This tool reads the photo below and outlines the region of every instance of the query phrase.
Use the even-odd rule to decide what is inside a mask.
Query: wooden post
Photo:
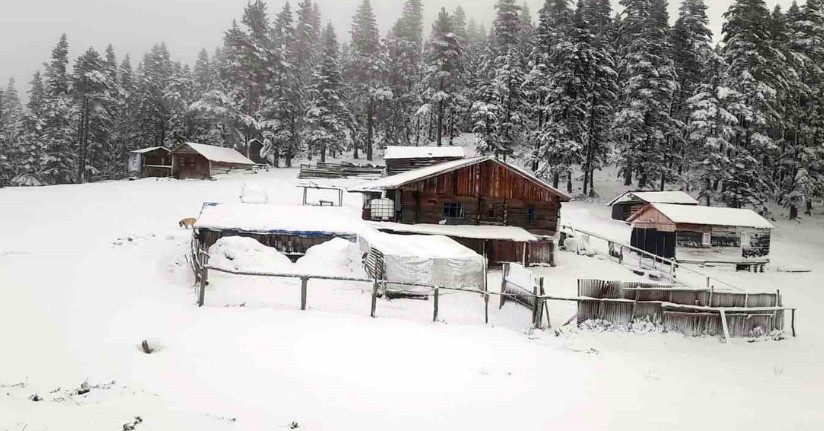
[[[619,264],[622,264],[623,260],[624,252],[624,248],[622,244],[620,247]]]
[[[200,283],[200,287],[198,299],[198,306],[201,307],[204,305],[205,297],[205,291],[207,283],[208,271],[204,263],[201,267]]]
[[[506,278],[509,271],[509,264],[504,262],[502,270],[502,274],[500,294],[501,292],[499,309],[502,308],[506,300],[505,291]]]
[[[307,187],[304,187],[303,194],[303,205],[305,206],[307,203]]]
[[[488,269],[486,249],[486,239],[483,242],[483,266],[484,278],[483,283],[484,299],[485,311],[484,315],[485,319],[485,324],[489,324],[489,317],[488,308],[489,304],[488,281]]]
[[[791,312],[791,325],[792,333],[793,337],[796,337],[795,322],[795,309],[792,309]]]
[[[523,263],[522,263],[524,267],[527,267],[527,242],[524,242],[523,244],[523,248],[522,257]]]
[[[540,300],[538,294],[538,286],[534,284],[533,289],[533,323],[535,328],[540,328],[540,320],[539,322],[540,317],[539,313],[540,309]]]
[[[308,278],[301,278],[301,310],[305,310],[306,308],[307,296],[307,290]]]
[[[435,287],[434,292],[434,305],[433,318],[433,322],[437,322],[438,315],[439,295],[439,287]]]
[[[725,311],[723,308],[719,308],[722,324],[722,328],[724,333],[725,339],[728,344],[732,342],[731,341]]]
[[[546,306],[546,300],[540,299],[539,307],[538,311],[539,315],[539,325],[542,323],[544,310],[546,310],[546,315],[548,324],[547,327],[551,328],[550,318],[548,310]],[[539,287],[538,292],[540,296],[545,295],[544,286],[544,278],[540,276],[539,281]]]
[[[373,286],[371,302],[371,312],[370,314],[373,319],[375,317],[376,309],[376,305],[378,289],[378,282],[377,278],[373,281]]]

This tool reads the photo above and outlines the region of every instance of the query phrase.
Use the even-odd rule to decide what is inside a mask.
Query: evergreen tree
[[[437,117],[437,145],[441,147],[443,133],[445,125],[444,120],[455,101],[459,78],[461,73],[464,48],[454,28],[454,20],[443,7],[436,22],[432,24],[427,62],[428,66],[426,80],[430,90],[429,102],[435,109]]]
[[[111,129],[111,118],[107,109],[107,103],[110,99],[110,92],[112,85],[105,61],[96,50],[90,48],[76,60],[73,73],[71,78],[73,94],[80,113],[80,121],[77,151],[78,161],[76,182],[81,183],[85,182],[90,176],[101,172],[101,165],[111,159],[105,155],[106,146],[109,142],[109,133]]]
[[[323,31],[323,48],[322,57],[313,75],[313,82],[310,92],[312,101],[305,115],[306,128],[304,132],[309,151],[320,155],[321,162],[325,162],[327,152],[343,152],[346,137],[347,123],[351,121],[350,115],[340,96],[340,92],[342,88],[342,79],[340,67],[338,60],[338,45],[333,27],[329,24]]]
[[[40,121],[40,134],[39,138],[42,146],[42,156],[41,160],[43,180],[51,184],[61,184],[73,182],[76,177],[76,161],[72,143],[75,138],[77,129],[74,106],[69,93],[69,77],[67,72],[68,58],[68,42],[64,33],[52,53],[50,62],[46,66],[45,78],[46,84],[45,98],[43,102],[43,112]]]

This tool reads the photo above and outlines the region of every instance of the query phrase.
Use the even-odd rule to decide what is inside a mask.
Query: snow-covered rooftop
[[[427,147],[395,146],[388,146],[385,151],[384,160],[422,158],[465,158],[464,148],[455,146]]]
[[[373,227],[379,230],[429,235],[442,235],[452,237],[479,239],[502,240],[508,240],[518,242],[532,242],[539,241],[537,237],[522,228],[513,226],[492,226],[458,225],[420,224],[410,225],[391,222],[367,222]]]
[[[170,150],[164,147],[160,146],[155,146],[157,147],[150,147],[136,150],[130,151],[130,153],[137,154],[141,154],[146,153],[157,150],[165,150],[166,152],[170,152]]]
[[[501,164],[511,169],[527,179],[545,188],[550,190],[555,194],[567,201],[571,199],[569,195],[551,186],[525,170],[512,164],[506,163],[490,156],[481,156],[472,158],[455,160],[413,170],[390,176],[349,188],[348,192],[379,192],[385,190],[396,189],[408,183],[419,181],[433,177],[469,166],[489,161]]]
[[[618,202],[622,202],[633,199],[634,197],[648,203],[660,203],[671,204],[692,205],[696,205],[700,204],[697,200],[688,194],[682,191],[657,191],[655,192],[629,191],[618,196],[606,205],[611,206]]]
[[[325,207],[234,203],[204,203],[200,214],[194,228],[202,228],[218,230],[237,230],[251,232],[290,233],[311,235],[324,234],[354,235],[359,233],[363,226],[362,221],[351,210],[341,207]]]
[[[255,163],[251,160],[247,158],[237,151],[232,148],[227,148],[188,142],[184,145],[187,145],[201,155],[211,161],[218,162],[239,164],[254,165]]]
[[[673,222],[677,224],[683,223],[705,225],[765,228],[771,229],[774,226],[768,221],[750,209],[741,209],[718,207],[695,206],[671,204],[648,204]],[[636,219],[644,213],[647,209],[642,209],[634,214],[628,221],[631,222]]]

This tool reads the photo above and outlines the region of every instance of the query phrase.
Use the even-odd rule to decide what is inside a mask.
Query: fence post
[[[439,287],[435,287],[434,292],[434,305],[433,318],[433,322],[436,322],[438,317],[439,294]]]
[[[791,325],[792,333],[793,337],[796,337],[795,322],[795,309],[792,309],[791,312]]]
[[[543,317],[544,310],[546,312],[547,327],[551,329],[550,315],[547,304],[545,299],[541,299],[539,307],[539,314]],[[539,293],[541,296],[545,295],[544,284],[544,277],[539,277]],[[541,324],[543,319],[541,318],[539,321]]]
[[[207,283],[208,274],[208,270],[205,264],[201,264],[200,287],[198,299],[198,306],[201,307],[204,305],[205,297],[205,291]]]
[[[540,317],[539,313],[540,309],[540,300],[538,296],[538,289],[537,285],[533,285],[533,323],[535,328],[540,328],[540,323],[539,321]]]
[[[301,277],[301,310],[305,310],[306,309],[307,297],[307,290],[308,278],[303,277],[302,279]]]
[[[501,293],[500,300],[499,309],[502,308],[506,300],[505,292],[506,292],[505,286],[506,282],[506,278],[509,271],[509,263],[503,263],[502,272],[501,286],[500,293]]]
[[[378,289],[378,281],[376,277],[373,283],[372,297],[371,300],[371,312],[370,314],[373,319],[375,317],[376,309],[376,305]]]

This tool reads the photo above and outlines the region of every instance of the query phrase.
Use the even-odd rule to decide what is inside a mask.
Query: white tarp
[[[391,284],[391,281],[449,287],[483,288],[484,264],[483,257],[470,249],[447,237],[435,235],[395,235],[373,231],[360,236],[365,249],[374,248],[383,254],[385,266],[385,278],[390,281],[389,287],[404,290],[422,290],[418,288]]]

